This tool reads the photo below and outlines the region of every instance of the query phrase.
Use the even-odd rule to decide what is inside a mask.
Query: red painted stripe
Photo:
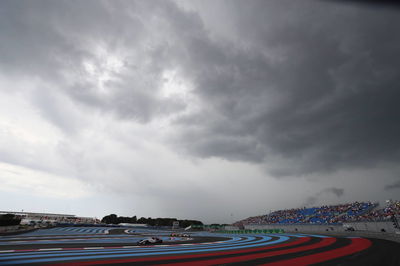
[[[197,265],[201,266],[210,265],[216,265],[230,263],[234,263],[247,261],[275,256],[282,255],[314,249],[323,247],[328,246],[336,242],[336,238],[325,238],[318,243],[300,247],[296,248],[282,250],[278,251],[274,251],[265,253],[260,253],[241,256],[232,257],[216,259],[199,261],[194,262],[190,262],[190,265]],[[182,263],[162,264],[163,266],[168,265],[185,265],[189,263],[184,262]]]
[[[352,254],[369,248],[373,244],[370,240],[362,238],[353,238],[351,244],[347,246],[340,248],[320,253],[292,259],[280,261],[272,263],[262,264],[265,265],[271,266],[292,265],[300,266],[303,265],[308,265],[322,262],[330,260]]]
[[[288,247],[305,243],[312,239],[309,237],[304,237],[291,242],[287,243],[258,248],[234,250],[235,251],[228,251],[216,252],[204,254],[185,255],[156,257],[146,258],[117,259],[92,261],[75,262],[71,262],[56,264],[52,265],[76,266],[96,265],[105,264],[132,263],[136,262],[157,261],[167,260],[184,259],[199,258],[213,256],[217,256],[238,254],[248,252],[252,252],[257,251],[274,249],[279,248]]]

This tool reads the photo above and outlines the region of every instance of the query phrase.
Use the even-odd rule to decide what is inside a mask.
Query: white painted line
[[[104,247],[84,247],[83,249],[87,250],[88,249],[104,249]]]
[[[11,252],[15,252],[15,250],[1,250],[0,253],[6,253]]]
[[[62,248],[44,248],[42,249],[38,249],[38,251],[49,251],[58,250],[62,250]]]
[[[122,246],[122,248],[133,248],[138,246]]]

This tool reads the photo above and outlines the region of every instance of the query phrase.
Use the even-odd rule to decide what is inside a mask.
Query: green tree
[[[0,226],[6,226],[19,225],[21,221],[21,218],[18,217],[13,214],[3,214],[5,215],[0,215]]]
[[[117,224],[118,222],[118,218],[116,214],[112,214],[108,215],[102,218],[101,222],[103,223],[110,224]]]

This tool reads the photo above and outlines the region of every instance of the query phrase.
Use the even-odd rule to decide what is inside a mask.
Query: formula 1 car
[[[155,237],[151,237],[149,238],[143,239],[137,242],[138,245],[148,245],[159,244],[163,242],[162,239]]]

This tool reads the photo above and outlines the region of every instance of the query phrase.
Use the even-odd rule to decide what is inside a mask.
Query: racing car
[[[137,242],[138,245],[146,245],[159,244],[163,242],[162,239],[155,237],[148,237],[150,238],[143,239]]]

